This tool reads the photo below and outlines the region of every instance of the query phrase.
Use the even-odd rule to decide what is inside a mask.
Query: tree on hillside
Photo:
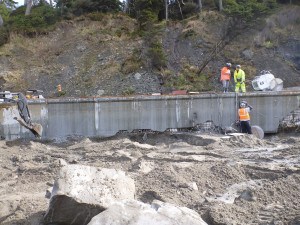
[[[130,0],[128,7],[129,8],[128,10],[131,16],[137,19],[139,23],[139,25],[141,29],[145,29],[149,28],[149,25],[152,24],[158,20],[158,16],[161,11],[164,11],[165,7],[165,1],[159,0]]]
[[[14,6],[18,3],[12,0],[0,0],[0,4],[3,4],[7,6],[7,7],[12,9],[16,7]]]
[[[45,34],[54,28],[55,23],[58,21],[57,9],[54,8],[48,4],[42,2],[37,5],[33,5],[30,14],[25,16],[26,6],[22,6],[11,12],[8,21],[9,30],[12,32],[15,32],[27,35]]]
[[[32,7],[35,5],[44,4],[48,4],[48,2],[45,0],[25,0],[25,4],[26,8],[25,15],[27,15],[25,16],[30,15]],[[52,0],[50,0],[49,3],[52,6]]]
[[[231,0],[233,1],[228,1],[226,2],[226,6],[224,9],[225,13],[232,17],[240,20],[241,21],[245,21],[249,22],[254,20],[253,19],[260,15],[262,15],[274,8],[276,7],[276,0],[269,0],[265,1],[255,0]]]
[[[277,3],[290,4],[300,4],[300,0],[276,0],[279,2]]]
[[[201,0],[197,0],[197,5],[199,9],[199,12],[202,8],[202,1]]]
[[[26,17],[28,15],[30,15],[31,9],[33,4],[33,0],[26,0],[26,4],[24,5],[26,5],[26,9],[25,13]]]
[[[136,18],[143,10],[147,10],[158,13],[160,10],[164,9],[165,3],[164,5],[164,1],[158,0],[131,0],[128,2],[131,10],[132,16],[133,14]]]
[[[56,4],[56,5],[60,10],[62,15],[63,14],[71,13],[78,16],[84,14],[84,13],[99,12],[110,12],[121,11],[122,9],[122,3],[118,0],[55,0]]]
[[[8,18],[9,14],[9,10],[10,11],[15,8],[15,6],[17,3],[12,0],[0,0],[0,28],[3,24],[5,19]]]
[[[219,11],[222,11],[223,9],[223,4],[222,0],[219,0]]]

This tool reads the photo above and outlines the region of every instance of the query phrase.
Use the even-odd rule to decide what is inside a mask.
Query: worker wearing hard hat
[[[236,69],[234,73],[235,90],[235,92],[239,93],[240,88],[243,93],[247,92],[246,91],[245,80],[245,72],[242,70],[240,65],[238,65],[237,64]]]
[[[229,86],[231,75],[231,70],[230,72],[231,64],[232,63],[226,63],[226,67],[225,65],[221,70],[221,74],[220,81],[222,82],[223,88],[223,93],[228,92]]]
[[[245,133],[252,134],[252,131],[250,123],[250,117],[249,113],[252,109],[252,105],[251,107],[245,100],[243,100],[240,102],[240,106],[238,111],[239,119],[241,130],[242,133]]]

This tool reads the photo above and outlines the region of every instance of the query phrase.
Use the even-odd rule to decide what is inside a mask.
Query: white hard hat
[[[242,102],[241,104],[240,102],[240,106],[241,108],[245,108],[246,106],[246,104]]]
[[[226,63],[227,68],[228,67],[231,67],[231,63]]]
[[[241,68],[241,65],[236,65],[236,68]]]
[[[247,105],[247,101],[243,100],[240,102],[240,106],[241,108],[245,108]]]

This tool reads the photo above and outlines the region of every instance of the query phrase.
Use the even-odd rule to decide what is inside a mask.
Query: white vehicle
[[[43,91],[42,90],[30,89],[26,91],[26,98],[29,99],[44,99],[43,94],[42,96]]]
[[[283,82],[281,79],[277,78],[269,71],[262,70],[264,71],[261,71],[259,76],[256,76],[254,80],[252,82],[252,87],[255,89],[253,90],[262,91],[281,91],[283,88]]]
[[[9,91],[2,91],[4,92],[0,92],[0,102],[9,102],[9,100],[16,98],[17,98],[17,93],[12,93]]]

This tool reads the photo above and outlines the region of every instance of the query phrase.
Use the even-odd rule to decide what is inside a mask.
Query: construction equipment
[[[261,139],[265,138],[264,137],[264,132],[262,128],[256,125],[252,126],[251,125],[252,134],[258,138]]]
[[[42,90],[30,89],[26,91],[26,98],[29,99],[44,99],[43,94],[42,96],[43,91]]]
[[[226,127],[221,129],[222,133],[226,135],[235,136],[244,135],[246,134],[243,134],[239,133],[241,129],[240,128],[240,122],[241,121],[237,120],[229,126]],[[264,137],[264,132],[262,128],[257,125],[252,125],[251,128],[252,134],[259,139],[263,139]]]
[[[40,138],[42,135],[43,128],[41,124],[35,123],[32,122],[31,119],[27,101],[26,97],[21,93],[12,93],[8,91],[3,91],[5,92],[0,92],[0,102],[11,103],[16,103],[17,105],[19,114],[21,118],[14,117],[14,119],[18,121],[21,125],[30,130],[35,136],[35,137]]]
[[[275,78],[275,77],[270,71],[264,70],[262,71],[261,71],[259,76],[256,76],[252,82],[252,88],[253,86],[254,90],[261,91],[281,91],[283,88],[283,81],[279,78]]]

